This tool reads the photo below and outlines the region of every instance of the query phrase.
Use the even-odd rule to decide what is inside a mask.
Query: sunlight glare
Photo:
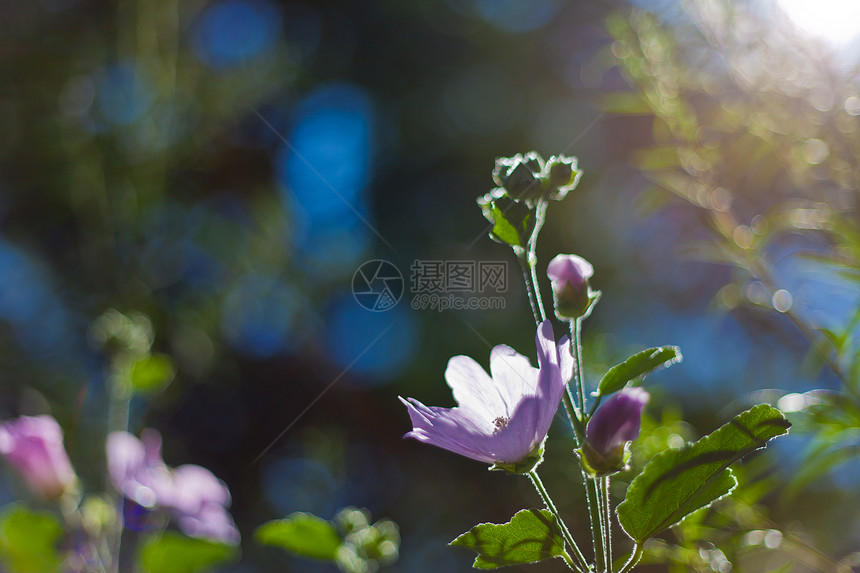
[[[780,6],[796,26],[806,32],[836,44],[846,43],[860,34],[860,0],[777,0]]]

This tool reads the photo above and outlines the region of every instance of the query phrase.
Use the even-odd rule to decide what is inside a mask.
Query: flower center
[[[494,418],[493,423],[495,427],[494,435],[506,428],[510,420],[509,418],[499,416],[501,417]]]

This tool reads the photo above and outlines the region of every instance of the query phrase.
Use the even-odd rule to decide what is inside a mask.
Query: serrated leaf
[[[675,346],[664,346],[655,348],[650,348],[635,354],[623,362],[611,368],[604,376],[598,385],[597,394],[603,396],[613,393],[621,389],[630,381],[645,375],[661,367],[667,367],[682,360],[682,356],[679,348]]]
[[[296,512],[283,519],[268,522],[260,526],[255,532],[255,537],[257,541],[265,545],[276,546],[301,556],[321,560],[334,560],[342,540],[334,526],[329,522],[312,514]]]
[[[140,546],[137,557],[139,568],[146,573],[194,573],[210,571],[217,566],[235,559],[238,555],[238,547],[201,539],[188,537],[168,530],[161,535],[149,537],[143,540]]]
[[[151,393],[163,387],[171,382],[175,375],[175,370],[173,361],[170,356],[163,354],[152,354],[141,358],[135,362],[132,368],[130,377],[133,389],[136,393],[143,394]]]
[[[664,529],[677,523],[693,512],[714,502],[731,492],[737,483],[728,466],[748,454],[765,446],[768,440],[786,433],[790,425],[780,411],[768,405],[760,404],[738,415],[729,422],[707,436],[679,450],[669,450],[655,455],[629,486],[625,499],[617,508],[619,522],[628,535],[640,544]]]
[[[513,246],[523,247],[523,241],[517,229],[506,217],[504,212],[500,209],[496,203],[493,203],[490,208],[493,219],[494,226],[491,232],[493,238],[503,243]]]
[[[488,523],[480,524],[453,540],[449,545],[469,548],[479,554],[472,566],[477,569],[494,569],[509,565],[535,562],[564,555],[564,543],[554,516],[548,510],[524,509],[515,514],[509,523],[497,524]]]
[[[508,196],[504,191],[497,189],[479,198],[478,203],[485,217],[493,226],[489,234],[491,239],[497,242],[508,245],[516,250],[525,248],[533,221],[532,210]],[[504,193],[499,196],[498,191]]]
[[[5,507],[0,515],[0,564],[11,573],[52,573],[60,570],[63,559],[56,548],[63,531],[62,526],[54,514],[46,512],[33,512],[19,504],[13,504]]]

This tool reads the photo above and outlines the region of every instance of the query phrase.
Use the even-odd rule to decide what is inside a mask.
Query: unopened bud
[[[606,475],[627,469],[629,458],[629,443],[640,435],[642,412],[650,397],[644,389],[635,387],[618,392],[599,408],[586,425],[586,439],[582,447],[578,452],[586,470],[594,476]]]
[[[588,261],[576,255],[568,255],[560,254],[553,258],[547,269],[547,275],[552,282],[555,309],[557,317],[561,320],[569,320],[587,316],[600,294],[590,289],[589,280],[593,275],[593,267]]]

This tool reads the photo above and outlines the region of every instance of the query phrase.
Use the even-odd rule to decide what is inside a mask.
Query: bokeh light
[[[69,339],[72,325],[68,314],[50,281],[48,273],[35,262],[23,251],[4,241],[0,241],[0,318],[12,327],[21,350],[38,356],[64,354],[72,350],[80,350],[80,347],[69,347],[65,343]]]
[[[99,112],[99,117],[112,126],[126,126],[143,118],[152,105],[155,97],[150,81],[138,62],[128,61],[115,64],[101,69],[95,74],[96,80],[96,106]]]
[[[282,24],[282,17],[278,6],[267,0],[224,0],[209,5],[200,17],[197,23],[193,46],[198,57],[205,63],[215,70],[222,70],[243,64],[273,48],[280,36]]]
[[[253,273],[249,273],[239,280],[224,299],[222,307],[222,332],[228,342],[243,354],[256,358],[266,358],[282,351],[294,350],[312,334],[313,323],[301,316],[309,307],[299,292],[285,284],[276,277]]]
[[[860,3],[853,0],[778,0],[778,5],[798,28],[814,36],[836,44],[844,44],[856,38],[860,33]]]
[[[402,304],[387,312],[371,312],[359,306],[351,294],[334,298],[326,314],[324,342],[329,356],[334,363],[361,376],[364,384],[371,385],[384,384],[402,372],[418,350],[419,337],[415,314]]]

